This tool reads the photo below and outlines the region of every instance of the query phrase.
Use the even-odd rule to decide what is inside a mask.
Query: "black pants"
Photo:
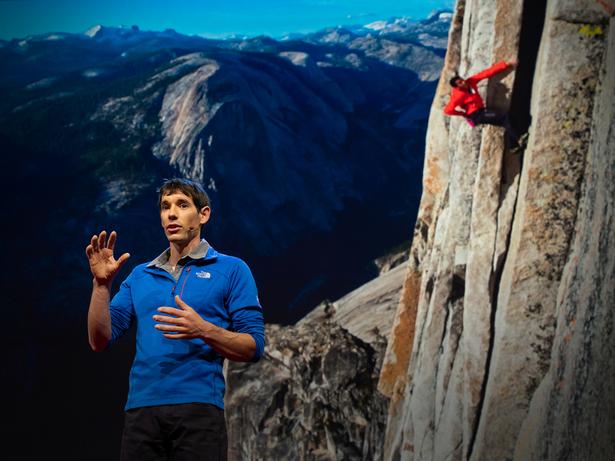
[[[213,405],[197,403],[190,404],[168,405],[139,408],[128,410],[125,415],[125,423],[122,439],[120,461],[225,461],[227,457],[227,439],[224,411]]]
[[[507,141],[511,147],[518,143],[518,137],[510,122],[507,113],[501,114],[494,111],[483,108],[472,113],[468,117],[475,125],[483,124],[487,124],[504,127],[507,137]]]

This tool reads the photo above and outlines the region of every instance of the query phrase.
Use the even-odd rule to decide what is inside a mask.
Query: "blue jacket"
[[[177,340],[165,338],[162,333],[154,327],[153,315],[158,314],[157,308],[163,306],[177,307],[174,300],[176,293],[206,320],[228,330],[251,334],[256,342],[256,351],[253,361],[258,360],[263,353],[264,343],[264,322],[255,282],[249,268],[241,259],[219,253],[210,247],[203,258],[188,261],[177,281],[168,273],[159,267],[146,264],[137,265],[122,284],[119,290],[110,302],[110,312],[112,327],[111,345],[136,322],[136,352],[129,379],[129,392],[125,409],[158,405],[201,402],[208,403],[224,408],[225,384],[222,369],[224,359],[201,339]]]

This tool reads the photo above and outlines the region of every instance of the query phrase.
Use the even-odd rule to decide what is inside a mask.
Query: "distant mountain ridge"
[[[340,29],[348,30],[356,35],[376,34],[382,36],[394,33],[405,33],[414,34],[419,31],[440,35],[450,22],[453,14],[451,10],[444,9],[435,11],[423,20],[418,20],[406,16],[374,21],[368,24],[350,24],[327,28],[315,32],[284,34],[279,37],[271,37],[272,40],[282,41],[306,38],[319,33],[323,30]],[[264,35],[253,36],[238,34],[229,34],[215,40],[204,35],[185,34],[179,33],[171,28],[167,28],[162,31],[151,31],[143,30],[137,25],[106,26],[102,24],[96,24],[81,33],[57,32],[50,32],[38,34],[31,34],[24,37],[7,40],[0,38],[0,43],[22,42],[32,40],[54,40],[83,35],[95,39],[110,38],[125,39],[130,37],[147,35],[154,36],[180,36],[190,38],[202,38],[207,40],[226,41],[248,40],[252,38],[270,36]]]

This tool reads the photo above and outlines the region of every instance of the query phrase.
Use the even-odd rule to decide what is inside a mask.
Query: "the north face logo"
[[[204,271],[200,271],[196,273],[196,275],[198,278],[202,278],[207,279],[211,278],[211,273]]]

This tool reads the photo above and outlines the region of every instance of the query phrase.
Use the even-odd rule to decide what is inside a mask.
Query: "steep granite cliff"
[[[456,5],[444,68],[431,111],[424,169],[423,194],[403,290],[382,366],[379,389],[391,398],[384,451],[384,459],[425,460],[612,460],[615,443],[615,320],[615,227],[614,222],[615,184],[615,10],[613,1],[551,0],[544,2],[459,0]],[[512,151],[505,146],[502,128],[491,127],[472,128],[460,118],[446,118],[441,111],[449,94],[448,80],[457,70],[464,77],[501,60],[519,60],[516,69],[492,79],[480,89],[491,107],[509,111],[517,130],[529,133],[524,149]]]

